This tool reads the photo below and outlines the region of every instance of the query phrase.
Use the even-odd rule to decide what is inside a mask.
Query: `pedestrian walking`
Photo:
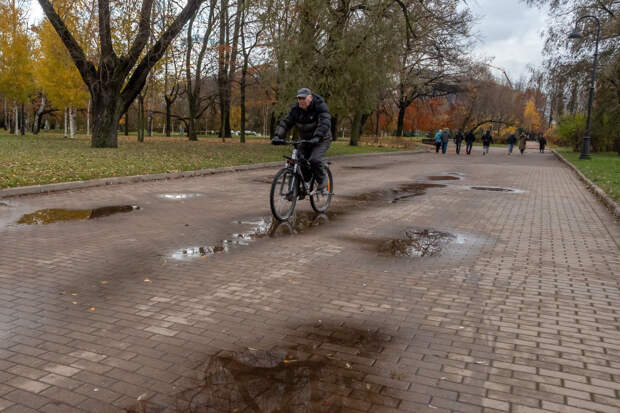
[[[546,145],[547,142],[545,137],[541,135],[539,139],[539,151],[542,153],[544,153]]]
[[[512,155],[514,145],[517,143],[516,135],[513,133],[511,133],[508,138],[507,141],[507,142],[509,146],[508,151],[508,155]]]
[[[454,140],[454,141],[456,145],[456,154],[460,154],[461,144],[462,146],[462,141],[464,140],[464,136],[462,130],[459,130],[456,134]]]
[[[519,148],[521,155],[523,155],[526,148],[526,136],[523,132],[520,136],[519,143]]]
[[[441,134],[442,152],[442,154],[446,154],[448,144],[450,136],[450,135],[447,129],[444,129]]]
[[[489,128],[485,133],[482,138],[483,150],[483,155],[484,155],[488,154],[490,145],[491,143],[492,145],[493,141]]]
[[[475,140],[475,134],[474,136],[473,131],[470,130],[466,135],[465,137],[466,147],[466,154],[469,155],[471,154],[472,147]]]
[[[436,153],[439,153],[439,150],[442,144],[442,139],[441,134],[442,136],[442,131],[441,129],[435,134],[434,139],[435,143]]]

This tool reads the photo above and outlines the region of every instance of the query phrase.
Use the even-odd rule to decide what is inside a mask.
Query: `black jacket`
[[[454,139],[455,143],[459,144],[460,143],[463,141],[464,137],[463,133],[460,130],[456,135]]]
[[[509,144],[516,144],[517,142],[516,136],[514,134],[510,134],[507,140],[508,145]]]
[[[482,140],[483,146],[489,146],[493,141],[492,136],[487,132],[482,136]]]
[[[297,127],[299,133],[300,139],[307,140],[317,137],[321,141],[331,139],[331,116],[327,105],[325,101],[320,95],[312,94],[313,99],[306,111],[300,108],[298,104],[293,105],[290,110],[288,115],[277,125],[274,135],[284,138],[286,134],[293,126]]]
[[[470,131],[466,134],[465,139],[466,143],[473,143],[475,140],[475,135]]]

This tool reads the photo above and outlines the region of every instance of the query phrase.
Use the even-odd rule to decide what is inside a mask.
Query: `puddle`
[[[199,193],[167,193],[165,194],[160,194],[154,195],[158,198],[170,200],[183,200],[201,197],[205,194]]]
[[[435,181],[452,180],[458,180],[462,179],[461,177],[452,175],[448,175],[440,176],[442,175],[438,175],[436,176],[427,176],[426,178],[431,181]]]
[[[119,213],[124,213],[133,211],[139,209],[139,207],[134,205],[128,205],[124,206],[112,206],[83,210],[57,209],[44,209],[22,216],[18,222],[18,224],[25,224],[29,225],[44,224],[42,225],[58,222],[76,220],[84,220],[104,217]]]
[[[8,203],[0,202],[0,207],[7,207],[10,205],[6,204]]]
[[[380,243],[378,250],[381,255],[390,255],[400,257],[413,257],[413,258],[439,255],[443,247],[448,243],[456,239],[454,235],[444,232],[426,229],[422,230],[412,229],[406,229],[401,238],[384,241]]]
[[[471,186],[470,189],[477,190],[489,191],[498,192],[505,192],[522,193],[526,191],[510,188],[501,187],[487,186]]]
[[[422,183],[410,183],[408,184],[403,184],[395,187],[382,190],[378,190],[348,197],[349,198],[355,201],[360,201],[364,202],[373,201],[383,201],[389,204],[392,204],[412,197],[424,195],[429,188],[442,188],[448,186],[444,184]]]
[[[229,252],[236,247],[249,245],[255,241],[266,237],[275,238],[282,236],[293,235],[301,233],[312,227],[322,225],[330,221],[330,217],[332,218],[336,215],[329,212],[326,214],[318,214],[311,212],[296,212],[294,217],[289,221],[283,221],[273,220],[272,217],[261,217],[254,219],[235,221],[234,224],[251,227],[248,230],[231,234],[230,239],[221,240],[213,245],[207,246],[196,246],[183,248],[172,253],[171,257],[178,260],[212,256],[218,253],[225,252]]]
[[[318,324],[313,326],[302,326],[296,329],[295,334],[285,337],[290,342],[302,342],[298,344],[277,346],[267,350],[249,348],[238,352],[222,351],[208,361],[201,387],[186,390],[178,395],[177,406],[184,412],[300,412],[343,412],[351,408],[344,398],[355,392],[354,399],[370,402],[375,398],[379,399],[382,386],[364,381],[367,375],[372,374],[371,366],[392,338],[375,331],[338,326],[333,328]]]

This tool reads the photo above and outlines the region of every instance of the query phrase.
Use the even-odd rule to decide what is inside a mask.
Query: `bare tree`
[[[190,18],[195,14],[203,0],[188,0],[186,5],[173,21],[138,62],[149,38],[151,27],[150,23],[153,0],[143,0],[135,38],[126,54],[119,56],[114,52],[110,20],[110,0],[98,0],[99,29],[99,52],[97,65],[87,59],[85,53],[54,8],[50,0],[38,0],[43,10],[68,50],[81,76],[88,88],[92,99],[93,121],[93,132],[91,143],[92,147],[117,147],[117,127],[121,115],[125,113],[145,84],[149,72],[164,54],[167,48]]]

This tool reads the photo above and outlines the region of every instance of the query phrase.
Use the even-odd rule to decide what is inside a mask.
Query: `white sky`
[[[474,56],[485,58],[492,58],[491,64],[500,67],[506,71],[514,84],[521,77],[529,77],[527,65],[538,66],[542,64],[542,51],[544,43],[540,33],[546,29],[547,11],[528,6],[519,0],[469,0],[468,2],[474,14],[479,18],[477,23],[473,28],[473,32],[478,34],[479,43],[473,48]],[[497,76],[502,76],[500,71]]]
[[[543,40],[540,33],[545,29],[547,16],[545,10],[529,7],[519,0],[466,0],[473,12],[478,17],[478,21],[471,30],[477,34],[478,41],[473,50],[474,56],[486,60],[490,59],[492,64],[505,70],[514,84],[521,77],[528,77],[527,65],[539,66],[542,62],[542,56]],[[31,0],[30,18],[33,23],[41,19],[43,13],[37,0]],[[498,70],[497,75],[503,76]]]

